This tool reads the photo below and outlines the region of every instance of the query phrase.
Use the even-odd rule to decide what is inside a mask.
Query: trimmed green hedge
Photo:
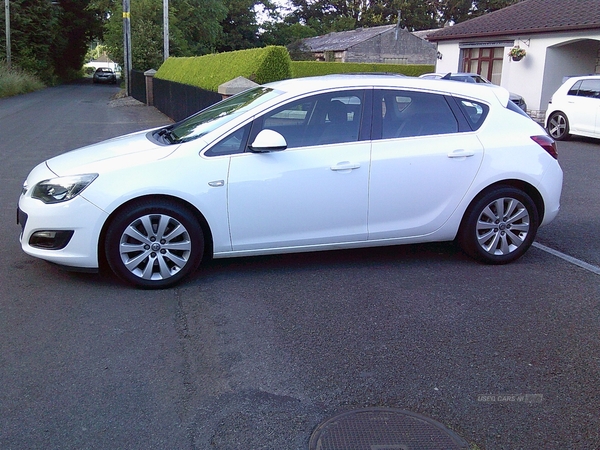
[[[354,73],[381,72],[396,73],[411,76],[418,76],[425,73],[434,72],[435,65],[406,65],[394,64],[372,63],[351,63],[331,62],[309,61],[291,61],[292,77],[296,78],[341,73]]]
[[[237,77],[242,76],[260,84],[283,79],[342,73],[386,72],[403,74],[409,76],[415,76],[434,71],[434,65],[408,65],[373,63],[352,63],[305,61],[291,61],[287,48],[279,46],[269,46],[264,48],[259,48],[193,57],[170,57],[161,66],[155,76],[160,79],[198,87],[211,91],[217,92],[220,85]]]
[[[218,86],[237,77],[242,76],[257,83],[262,84],[292,77],[291,60],[286,48],[278,46],[269,46],[264,48],[259,48],[193,57],[170,57],[162,64],[155,76],[161,79],[199,87],[211,91],[218,92]]]

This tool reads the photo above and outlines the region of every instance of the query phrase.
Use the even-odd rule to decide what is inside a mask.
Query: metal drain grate
[[[398,409],[386,408],[368,408],[341,413],[329,419],[318,426],[310,437],[309,450],[468,450],[468,443],[436,421],[418,414]]]

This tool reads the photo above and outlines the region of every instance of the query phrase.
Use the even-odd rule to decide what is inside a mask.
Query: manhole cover
[[[464,450],[469,448],[467,442],[439,423],[431,419],[418,414],[398,409],[384,408],[368,408],[341,413],[329,419],[318,426],[310,437],[309,450]]]

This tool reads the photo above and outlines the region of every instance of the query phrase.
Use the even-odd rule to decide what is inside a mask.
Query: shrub
[[[218,92],[218,86],[239,76],[247,78],[257,83],[262,84],[292,77],[291,60],[285,47],[275,46],[269,46],[264,48],[259,48],[193,57],[170,57],[162,64],[155,76],[161,79],[199,87],[211,91]]]
[[[394,64],[372,63],[351,63],[331,62],[309,61],[291,61],[292,74],[294,78],[332,74],[341,73],[364,73],[379,72],[396,73],[411,76],[418,76],[422,74],[434,71],[434,65],[406,65]]]

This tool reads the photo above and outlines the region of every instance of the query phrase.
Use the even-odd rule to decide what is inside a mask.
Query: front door
[[[370,142],[362,139],[360,135],[364,92],[360,91],[343,91],[343,92],[314,95],[290,103],[266,114],[253,122],[253,136],[261,129],[271,129],[283,135],[288,145],[288,149],[266,153],[247,153],[231,156],[228,184],[228,200],[231,238],[234,251],[244,251],[312,246],[326,244],[364,241],[367,237],[367,215]]]

